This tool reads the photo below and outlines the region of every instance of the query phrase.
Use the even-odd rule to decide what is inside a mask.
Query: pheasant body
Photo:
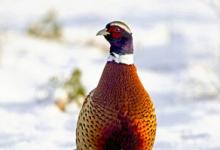
[[[113,61],[108,61],[105,67],[98,85],[87,97],[80,112],[77,124],[76,137],[77,150],[152,150],[153,145],[156,132],[156,118],[153,104],[148,94],[140,81],[134,64],[129,64],[117,63]]]

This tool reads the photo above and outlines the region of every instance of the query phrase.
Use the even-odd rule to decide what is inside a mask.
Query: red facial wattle
[[[121,38],[122,36],[123,35],[119,32],[114,32],[110,35],[112,35],[112,38],[117,39]]]
[[[122,36],[122,31],[119,27],[113,26],[111,26],[107,31],[109,32],[112,38],[117,39],[121,38]]]

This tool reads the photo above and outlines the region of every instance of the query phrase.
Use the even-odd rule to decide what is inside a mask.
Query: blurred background
[[[0,0],[0,123],[0,149],[5,150],[42,150],[46,149],[61,150],[73,149],[75,145],[75,133],[77,116],[85,95],[97,85],[108,56],[108,43],[101,37],[95,37],[97,31],[103,28],[109,21],[118,20],[126,22],[132,29],[134,38],[135,54],[135,62],[138,69],[138,73],[142,81],[155,103],[158,120],[158,127],[154,150],[220,150],[220,99],[220,0],[138,0],[134,1],[116,0],[77,0],[40,0],[36,1],[30,0]]]

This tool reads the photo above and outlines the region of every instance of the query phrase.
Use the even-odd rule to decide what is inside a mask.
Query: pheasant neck
[[[133,54],[134,49],[133,48],[133,40],[131,35],[129,33],[127,36],[119,40],[115,40],[113,39],[109,40],[111,46],[110,47],[110,53],[115,53],[119,55]]]
[[[108,61],[107,59],[108,62],[112,62],[124,64],[129,65],[134,64],[134,58],[133,54],[120,54],[122,55],[113,52],[112,51],[108,57]]]
[[[113,62],[108,62],[105,67],[102,74],[101,78],[95,91],[92,99],[101,105],[106,106],[106,105],[110,108],[118,108],[127,109],[127,106],[123,106],[123,104],[133,103],[130,106],[132,106],[134,102],[135,103],[137,103],[141,104],[142,102],[143,97],[146,97],[146,93],[142,84],[139,79],[138,75],[137,74],[136,68],[134,65],[130,65],[120,64]]]

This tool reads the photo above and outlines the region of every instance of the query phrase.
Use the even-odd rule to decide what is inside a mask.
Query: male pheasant
[[[125,23],[118,21],[113,21],[106,25],[105,29],[98,32],[97,35],[103,35],[110,44],[110,54],[99,82],[97,86],[87,97],[80,112],[77,124],[76,135],[76,140],[77,150],[152,150],[156,132],[156,119],[154,106],[148,94],[145,90],[137,74],[136,68],[133,62],[133,49],[132,34],[129,28]]]

